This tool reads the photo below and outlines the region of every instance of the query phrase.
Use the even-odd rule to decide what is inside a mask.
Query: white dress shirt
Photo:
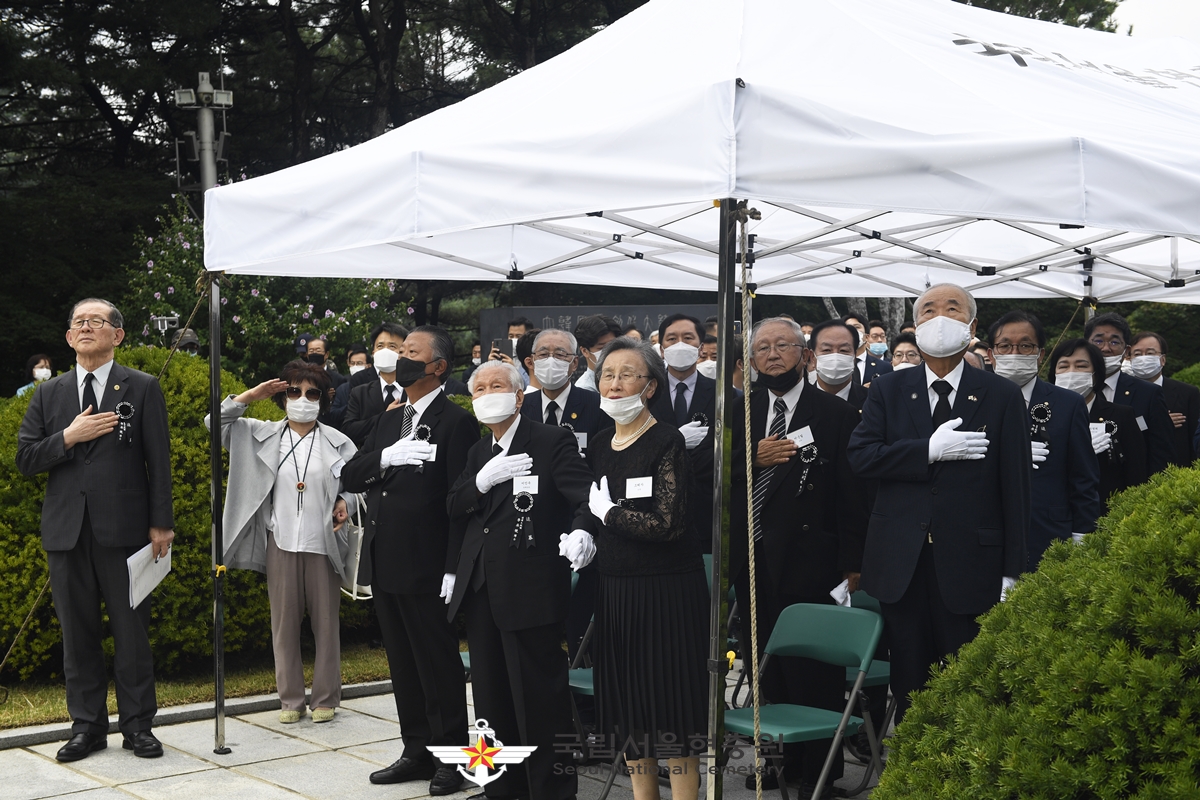
[[[562,388],[562,390],[558,396],[552,399],[547,396],[544,389],[539,392],[541,401],[541,421],[545,422],[547,412],[547,408],[550,402],[555,402],[557,407],[557,415],[560,425],[563,420],[563,412],[569,397],[572,386],[569,380]]]
[[[677,387],[682,383],[686,387],[684,392],[685,402],[688,408],[690,409],[699,372],[693,368],[692,373],[686,378],[681,381],[668,371],[669,401],[672,408],[674,408]]]
[[[320,425],[302,438],[285,425],[280,438],[279,454],[280,462],[272,495],[273,507],[270,525],[276,545],[284,552],[307,553],[325,555],[325,532],[327,527],[332,527],[331,508],[328,516],[321,507],[321,498],[325,496],[328,482],[332,480],[331,465],[325,463],[321,447],[316,445],[320,432]],[[302,480],[306,489],[300,493],[296,484]]]
[[[497,443],[502,447],[501,452],[497,455],[502,456],[507,456],[510,447],[516,431],[521,423],[521,415],[517,414],[513,423],[499,440],[495,440],[494,434],[492,438],[492,450]]]
[[[1119,370],[1112,375],[1107,377],[1105,380],[1103,391],[1106,399],[1110,402],[1114,402],[1116,387],[1118,381],[1122,373]]]
[[[598,391],[593,370],[589,368],[584,371],[580,378],[576,380],[574,385],[579,388],[594,391]]]
[[[105,390],[114,361],[110,359],[91,373],[95,376],[92,385],[98,407],[93,409],[93,413],[98,412],[103,399]],[[85,377],[88,373],[76,364],[78,394],[81,412],[84,410],[83,399]]]
[[[766,423],[764,430],[769,432],[775,415],[774,404],[777,399],[783,399],[785,406],[785,430],[790,429],[792,418],[799,399],[806,383],[802,378],[792,389],[780,396],[770,392],[768,396],[767,415]]]
[[[1027,382],[1021,389],[1025,404],[1028,410],[1031,403],[1032,392],[1037,380],[1036,376]]]
[[[428,393],[418,400],[411,403],[415,410],[415,414],[412,420],[412,430],[408,438],[414,438],[424,412],[437,396],[443,392],[445,386],[440,386],[436,389]]]
[[[947,395],[947,399],[952,408],[955,402],[959,385],[963,374],[965,361],[960,360],[959,364],[943,379],[952,386],[952,391]],[[932,415],[940,396],[932,387],[933,383],[939,379],[926,363],[924,367],[926,377],[928,398]]]
[[[387,387],[390,386],[394,387],[393,400],[402,400],[403,389],[399,384],[394,382],[395,373],[393,373],[393,381],[389,383],[383,379],[382,374],[379,377],[381,397],[387,402]]]

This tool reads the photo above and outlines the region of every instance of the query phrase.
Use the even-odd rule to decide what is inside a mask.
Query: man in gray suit
[[[110,302],[92,298],[76,303],[68,320],[67,343],[76,351],[77,368],[37,386],[19,431],[17,467],[25,475],[50,472],[41,521],[42,546],[47,550],[54,604],[63,632],[67,706],[73,721],[71,739],[57,752],[58,761],[77,761],[107,746],[107,679],[103,649],[100,605],[103,598],[115,642],[115,682],[123,747],[146,759],[163,755],[161,745],[151,732],[156,703],[149,635],[150,608],[148,599],[131,610],[126,558],[151,541],[155,557],[165,556],[174,537],[167,409],[158,382],[150,375],[114,364],[114,351],[124,338],[122,315]]]

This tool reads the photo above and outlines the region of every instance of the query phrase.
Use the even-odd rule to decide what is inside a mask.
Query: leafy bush
[[[1173,468],[1142,487],[1113,498],[1109,514],[1080,547],[1061,542],[1050,548],[1036,573],[1023,577],[1007,600],[982,617],[982,631],[917,696],[897,734],[875,800],[899,798],[1196,798],[1200,763],[1200,567],[1200,472]]]
[[[170,419],[176,537],[172,552],[172,570],[152,597],[152,639],[156,671],[167,675],[212,655],[212,603],[209,438],[202,421],[208,410],[208,363],[203,360],[176,353],[161,380]],[[46,473],[27,479],[15,469],[17,434],[29,397],[0,402],[0,565],[7,578],[0,586],[0,644],[11,642],[49,572],[40,542],[40,512],[47,479]],[[259,573],[237,569],[226,574],[225,646],[228,653],[267,651],[270,643],[270,620],[265,578]],[[48,597],[44,599],[5,667],[23,680],[37,674],[57,678],[61,632]],[[118,362],[157,376],[168,356],[165,348],[118,349]],[[365,604],[343,603],[343,624],[349,627],[366,623]],[[268,400],[253,404],[246,415],[261,419],[281,419],[284,413]],[[222,393],[239,393],[246,388],[228,373],[222,375]]]
[[[1170,376],[1174,379],[1200,387],[1200,362],[1187,367]]]

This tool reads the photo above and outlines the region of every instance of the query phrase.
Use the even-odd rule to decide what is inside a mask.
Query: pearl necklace
[[[654,417],[651,413],[645,422],[634,433],[622,440],[614,436],[611,443],[615,447],[624,447],[641,435],[654,421]]]

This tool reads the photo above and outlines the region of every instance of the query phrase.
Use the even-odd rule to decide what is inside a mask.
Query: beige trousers
[[[341,688],[339,619],[340,597],[340,579],[326,555],[282,551],[277,547],[272,533],[268,532],[266,568],[271,615],[272,639],[277,685],[283,710],[305,710],[305,683],[300,644],[301,623],[307,608],[314,634],[316,648],[311,699],[313,708],[334,708],[339,706]]]

